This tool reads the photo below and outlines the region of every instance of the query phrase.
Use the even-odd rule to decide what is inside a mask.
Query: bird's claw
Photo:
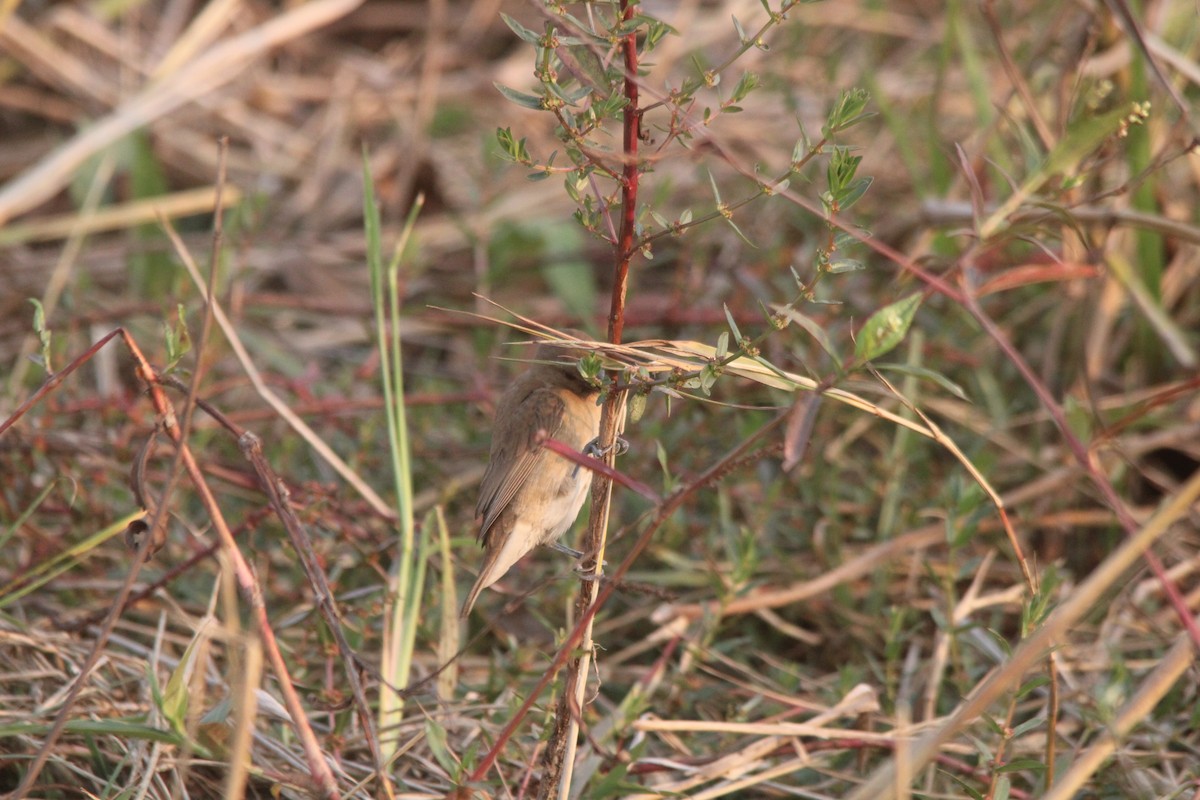
[[[604,448],[599,445],[599,436],[588,443],[583,449],[583,453],[596,458],[600,458],[606,455],[612,449],[617,456],[624,455],[629,449],[629,442],[622,437],[617,437],[613,445],[609,448]]]
[[[574,571],[579,580],[591,582],[594,581],[603,581],[605,577],[603,573],[590,572],[581,565],[576,567]]]
[[[582,562],[586,554],[559,542],[555,542],[549,545],[552,548],[573,558]],[[588,579],[593,579],[585,574],[591,569],[591,562],[595,560],[590,558],[588,564],[581,563],[575,567],[575,571],[580,573],[581,577]],[[601,563],[601,569],[607,566],[607,560]]]

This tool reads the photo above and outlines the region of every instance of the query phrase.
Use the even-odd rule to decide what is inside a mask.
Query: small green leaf
[[[211,708],[201,716],[199,723],[202,725],[213,725],[223,723],[231,717],[234,709],[232,697],[226,696],[220,700]]]
[[[754,73],[750,72],[746,72],[742,76],[738,83],[734,89],[730,99],[734,103],[739,102],[758,86],[759,82],[758,76]]]
[[[46,319],[44,307],[37,298],[28,298],[29,302],[34,306],[33,327],[39,339],[40,347],[40,364],[48,374],[53,374],[51,355],[52,333],[46,325]]]
[[[504,23],[521,39],[527,43],[535,45],[540,45],[541,35],[525,27],[515,19],[505,13],[501,13],[500,15]]]
[[[1036,717],[1018,725],[1013,730],[1011,738],[1017,738],[1032,730],[1042,727],[1046,724],[1046,718],[1042,717]]]
[[[579,101],[593,92],[593,87],[589,86],[582,86],[574,91],[570,91],[562,87],[556,82],[551,81],[543,84],[550,93],[561,100],[567,105],[574,107],[579,105]]]
[[[543,106],[543,102],[541,97],[523,93],[505,86],[497,82],[492,82],[499,92],[512,102],[523,107],[535,110],[542,110]]]
[[[738,38],[740,44],[745,44],[750,40],[736,16],[733,16],[732,19]]]
[[[823,133],[827,139],[834,133],[844,130],[874,115],[864,110],[871,97],[866,90],[855,88],[843,92],[828,116],[826,124],[823,128]]]
[[[634,423],[638,422],[644,414],[647,403],[647,395],[642,392],[633,392],[629,399],[629,420]]]
[[[668,34],[678,34],[677,30],[666,23],[659,20],[646,17],[645,38],[643,48],[643,53],[647,53],[651,50]]]
[[[815,320],[788,306],[777,307],[777,310],[789,320],[798,324],[815,339],[824,351],[833,359],[834,363],[840,364],[842,360],[832,340],[826,331]]]
[[[865,193],[873,182],[873,178],[868,177],[859,179],[848,186],[844,189],[839,200],[839,210],[844,211],[858,201]]]
[[[443,769],[452,774],[458,767],[457,759],[451,754],[447,745],[448,739],[445,727],[432,721],[427,720],[425,726],[425,738],[435,759]]]
[[[207,636],[205,623],[190,642],[169,678],[161,699],[161,712],[173,731],[179,734],[185,734],[187,729],[187,719],[190,697],[190,681],[195,669],[196,651],[201,635]]]
[[[794,145],[791,158],[791,166],[792,170],[798,169],[803,162],[810,154],[812,147],[811,143],[804,127],[801,124],[800,131],[801,135]]]
[[[861,271],[865,269],[865,265],[860,261],[856,259],[846,258],[839,258],[830,262],[826,269],[826,271],[832,274],[839,274],[843,273]]]
[[[898,363],[875,363],[875,368],[881,371],[891,371],[932,381],[960,399],[970,402],[969,398],[961,386],[940,373],[924,367]]]
[[[731,217],[726,217],[725,220],[738,236],[749,246],[756,249],[758,246],[747,237],[734,222]]]
[[[984,795],[976,789],[967,783],[961,778],[947,771],[938,769],[938,772],[949,778],[953,781],[974,800],[984,800]]]
[[[182,357],[191,350],[191,341],[185,318],[185,310],[183,304],[177,304],[177,319],[175,324],[164,323],[164,333],[166,356],[166,368],[169,370],[174,368]]]
[[[713,174],[709,170],[708,175],[715,200],[717,205],[719,206],[723,205],[719,189],[715,181]]]
[[[898,346],[904,338],[923,299],[923,293],[916,292],[877,311],[868,319],[859,333],[855,348],[855,360],[861,363],[880,357]]]
[[[733,333],[736,340],[740,342],[743,337],[727,304],[723,304],[724,312],[730,329]]]
[[[40,335],[45,331],[45,312],[43,304],[37,298],[27,298],[28,302],[35,308],[32,322],[34,330]]]
[[[999,645],[1006,658],[1012,655],[1012,645],[1003,635],[994,629],[985,627],[983,630],[988,635]]]

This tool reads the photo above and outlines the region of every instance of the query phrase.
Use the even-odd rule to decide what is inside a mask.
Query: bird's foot
[[[591,582],[594,581],[603,581],[607,578],[602,572],[598,573],[590,570],[579,564],[574,570],[576,576],[579,580]]]
[[[615,454],[619,456],[625,454],[629,449],[629,442],[622,437],[617,437],[611,448],[602,448],[599,444],[599,436],[588,443],[583,449],[583,453],[596,458],[600,458],[607,454],[610,450],[615,450]]]
[[[570,556],[577,560],[584,561],[586,554],[580,551],[565,545],[560,542],[555,542],[548,545],[553,549]],[[576,571],[583,571],[590,570],[595,557],[591,557],[576,567]],[[601,566],[602,568],[608,565],[606,560]]]

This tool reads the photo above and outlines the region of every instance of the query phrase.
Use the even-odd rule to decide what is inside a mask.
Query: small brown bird
[[[599,389],[590,385],[579,372],[576,364],[586,351],[543,344],[536,349],[534,360],[557,363],[533,364],[504,391],[497,404],[489,462],[481,483],[476,515],[481,521],[478,538],[485,551],[483,565],[460,614],[466,618],[482,590],[501,578],[517,561],[539,544],[553,544],[575,522],[592,480],[592,471],[540,446],[539,433],[581,450],[598,436],[600,409],[598,403]]]

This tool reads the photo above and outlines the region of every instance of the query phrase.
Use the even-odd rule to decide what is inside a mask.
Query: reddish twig
[[[584,454],[557,440],[548,437],[541,440],[541,446],[553,451],[563,457],[631,490],[657,504],[662,502],[661,496],[646,484],[630,477],[610,466],[606,461]]]

